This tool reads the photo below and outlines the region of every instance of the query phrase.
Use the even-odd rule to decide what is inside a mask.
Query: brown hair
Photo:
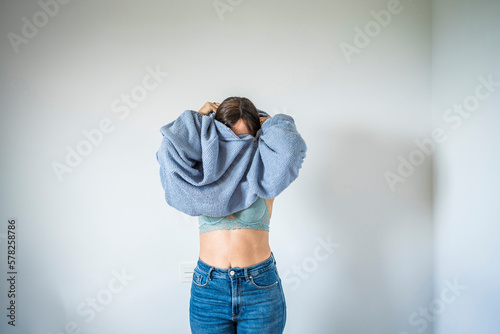
[[[250,131],[252,136],[255,136],[257,132],[261,127],[259,114],[257,109],[251,101],[244,97],[228,97],[221,103],[215,113],[215,119],[220,122],[231,128],[235,125],[238,120],[242,119],[245,123]]]

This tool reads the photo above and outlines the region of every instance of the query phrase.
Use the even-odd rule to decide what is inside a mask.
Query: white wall
[[[500,2],[493,0],[465,1],[452,1],[436,0],[433,5],[433,127],[446,129],[449,138],[438,147],[436,156],[435,211],[435,270],[434,293],[438,301],[446,288],[445,281],[455,281],[455,293],[446,293],[448,300],[437,312],[438,316],[435,322],[435,334],[458,333],[500,333],[498,316],[500,309],[500,190],[500,151],[499,147],[500,135],[498,128],[500,121],[499,107],[500,103]],[[479,78],[490,78],[495,82],[490,92]],[[456,111],[455,105],[464,105],[462,114]]]
[[[149,1],[72,1],[59,7],[44,24],[39,2],[0,2],[0,60],[1,229],[2,255],[6,252],[8,218],[17,218],[17,328],[6,325],[6,280],[1,280],[2,333],[71,333],[76,326],[84,333],[188,333],[189,284],[179,282],[178,263],[196,261],[199,249],[196,219],[180,214],[164,202],[155,155],[161,140],[159,129],[186,109],[197,109],[206,101],[220,101],[229,96],[245,96],[272,115],[282,111],[293,116],[308,145],[308,154],[298,179],[276,199],[271,229],[271,244],[283,280],[288,308],[286,333],[414,333],[417,327],[408,320],[433,298],[432,155],[390,187],[385,174],[404,172],[401,159],[418,159],[416,140],[430,137],[431,58],[431,1],[403,1],[396,7],[393,1],[233,1],[232,9],[219,16],[211,1]],[[85,132],[101,126],[108,131],[82,160],[59,180],[53,169],[54,162],[66,164],[68,149],[84,149]],[[127,114],[122,94],[138,93],[149,68],[169,73]],[[387,10],[388,4],[393,13],[382,27],[369,11]],[[356,35],[356,29],[374,28],[370,42]],[[342,52],[343,42],[359,47],[349,58]],[[25,28],[28,21],[40,20],[36,33]],[[15,48],[10,32],[27,39]],[[5,255],[1,257],[2,275],[6,273]],[[431,334],[431,322],[423,332]],[[97,311],[91,316],[95,298]],[[332,248],[319,249],[330,242]]]

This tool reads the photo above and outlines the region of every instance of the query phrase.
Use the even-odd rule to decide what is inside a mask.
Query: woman
[[[164,147],[176,147],[164,155],[159,151],[158,160],[164,168],[161,175],[168,203],[189,214],[199,213],[200,247],[199,258],[193,275],[190,304],[190,324],[192,333],[282,333],[286,322],[286,303],[274,256],[269,245],[269,228],[274,196],[285,188],[296,178],[306,151],[305,143],[296,130],[293,120],[289,115],[280,114],[271,122],[268,114],[257,109],[249,99],[238,97],[229,97],[221,103],[208,102],[197,112],[202,115],[195,116],[191,110],[177,125],[171,123],[171,127],[162,131],[168,143]],[[227,164],[223,164],[223,172],[217,177],[210,177],[217,172],[210,168],[213,155],[206,152],[217,152],[216,160],[232,160]],[[200,197],[198,201],[193,201],[192,196],[197,196],[198,189],[213,190],[213,182],[203,183],[207,177],[219,186],[215,196]],[[181,191],[188,193],[182,201],[175,201],[173,194]],[[171,164],[176,154],[182,157],[182,163]],[[172,181],[178,173],[184,175],[181,182]],[[219,208],[203,208],[203,202]],[[189,175],[188,188],[183,188]],[[242,204],[230,200],[237,197]],[[230,214],[213,215],[224,211]],[[176,141],[176,137],[181,137],[185,140]],[[190,197],[192,205],[186,205]],[[186,150],[186,139],[190,146]],[[192,187],[193,180],[198,182]],[[181,168],[183,163],[189,164]]]

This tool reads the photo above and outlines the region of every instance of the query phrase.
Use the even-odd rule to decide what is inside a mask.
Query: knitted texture
[[[227,126],[216,120],[213,112],[206,116],[192,110],[185,110],[178,118],[160,129],[163,138],[159,149],[155,155],[160,166],[160,177],[166,201],[172,207],[191,216],[205,215],[214,217],[225,216],[249,207],[258,197],[273,198],[277,196],[295,180],[306,156],[307,145],[297,130],[293,118],[285,114],[277,114],[264,122],[255,137],[248,134],[237,135]],[[260,114],[266,114],[259,110]]]

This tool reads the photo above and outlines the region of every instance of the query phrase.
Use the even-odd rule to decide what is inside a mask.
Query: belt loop
[[[210,267],[208,274],[208,280],[211,280],[212,278],[212,272],[214,269],[214,267]]]

